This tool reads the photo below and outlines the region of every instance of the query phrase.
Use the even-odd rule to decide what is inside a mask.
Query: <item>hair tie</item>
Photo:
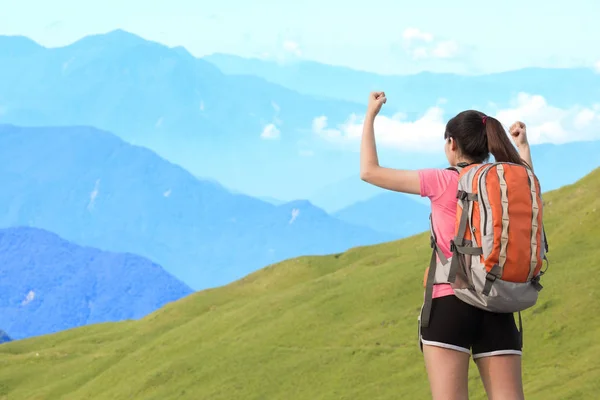
[[[482,121],[485,126],[487,120],[487,116],[484,115],[482,118]]]

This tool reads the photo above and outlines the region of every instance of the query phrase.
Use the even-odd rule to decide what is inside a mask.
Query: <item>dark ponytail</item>
[[[485,163],[489,158],[491,153],[494,157],[495,161],[500,162],[508,162],[528,166],[520,157],[517,151],[511,142],[505,130],[500,122],[496,119],[474,110],[468,110],[460,113],[454,117],[447,123],[445,135],[445,139],[454,138],[462,156],[474,163]]]
[[[486,117],[485,122],[485,128],[487,139],[488,150],[494,157],[497,162],[509,162],[511,163],[525,165],[514,146],[512,144],[505,130],[500,122],[496,119],[492,117]]]

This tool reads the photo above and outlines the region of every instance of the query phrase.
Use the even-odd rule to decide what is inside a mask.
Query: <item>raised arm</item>
[[[509,131],[512,138],[518,150],[520,158],[528,164],[532,171],[534,170],[532,160],[530,148],[527,137],[526,126],[523,122],[517,121],[511,125]]]
[[[379,164],[375,140],[374,127],[375,118],[379,112],[382,106],[387,100],[384,92],[374,92],[370,94],[368,107],[364,122],[363,129],[360,153],[360,176],[362,180],[369,183],[386,189],[405,193],[416,194],[420,194],[420,185],[419,176],[417,171],[401,170],[382,167]]]

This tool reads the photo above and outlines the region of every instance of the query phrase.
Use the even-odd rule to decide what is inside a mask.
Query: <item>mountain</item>
[[[0,331],[0,344],[5,343],[12,341],[12,338],[9,337],[7,333],[1,330]]]
[[[423,360],[417,341],[417,317],[423,297],[422,277],[430,256],[429,241],[425,233],[416,237],[377,246],[356,248],[342,254],[294,259],[265,268],[225,287],[199,292],[166,306],[139,321],[96,325],[0,346],[0,379],[3,394],[12,399],[50,398],[137,399],[209,399],[216,400],[249,399],[422,399],[430,397]],[[545,221],[550,247],[550,266],[543,280],[544,286],[537,305],[523,313],[525,356],[523,360],[525,396],[531,400],[593,399],[597,395],[598,375],[593,363],[600,354],[600,302],[594,300],[600,280],[597,273],[600,201],[600,168],[579,182],[546,195]],[[485,398],[475,367],[471,364],[471,398]],[[539,376],[553,376],[541,381]]]
[[[168,274],[158,265],[136,255],[124,253],[110,253],[93,248],[77,246],[48,231],[32,228],[18,227],[0,230],[0,325],[9,331],[13,339],[17,339],[46,334],[94,323],[140,318],[171,302],[193,293],[191,289]]]
[[[420,113],[438,103],[440,97],[446,100],[444,107],[454,113],[465,108],[487,106],[491,100],[498,106],[510,106],[509,102],[513,96],[522,91],[544,96],[550,103],[558,107],[569,107],[575,104],[594,104],[600,96],[600,75],[590,69],[582,68],[551,69],[545,68],[531,68],[492,74],[469,76],[423,72],[411,75],[383,75],[309,61],[300,61],[282,64],[272,61],[217,53],[203,58],[227,74],[256,76],[304,94],[362,103],[366,103],[368,92],[375,90],[384,90],[390,99],[394,98],[394,104],[404,111]]]
[[[387,192],[386,190],[365,182],[356,174],[341,180],[332,184],[327,185],[313,192],[308,198],[316,205],[324,209],[330,213],[334,213],[344,208],[352,205],[358,202],[361,202]]]
[[[390,193],[390,191],[365,182],[357,174],[348,177],[332,184],[327,185],[315,191],[308,197],[311,202],[317,206],[322,208],[328,212],[333,214],[340,211],[345,208],[350,207],[357,203],[362,203],[377,196]],[[420,197],[408,196],[411,200],[428,205],[429,201]]]
[[[267,196],[263,196],[261,197],[257,197],[261,200],[269,203],[275,205],[281,205],[286,203],[286,201],[281,200],[271,197]]]
[[[148,147],[196,175],[212,177],[226,186],[254,195],[288,198],[298,198],[310,188],[328,183],[328,177],[321,174],[326,168],[331,174],[345,169],[344,158],[351,159],[351,155],[337,155],[339,166],[330,162],[332,150],[312,133],[312,120],[325,114],[331,126],[344,121],[353,113],[363,112],[364,106],[350,102],[306,96],[254,76],[227,76],[207,61],[195,58],[183,48],[170,48],[121,30],[105,34],[86,37],[66,47],[45,48],[26,38],[3,36],[0,40],[0,123],[33,126],[87,125],[110,131],[130,142]],[[279,193],[269,193],[277,186]]]
[[[356,154],[332,140],[341,137],[340,127],[353,115],[362,115],[367,94],[372,89],[384,87],[391,100],[382,112],[389,116],[398,112],[405,113],[410,121],[417,119],[443,98],[444,119],[462,109],[476,107],[487,109],[514,105],[509,103],[520,90],[543,95],[551,105],[559,107],[594,104],[600,96],[600,76],[584,69],[529,69],[490,75],[466,76],[427,73],[403,76],[384,76],[309,62],[302,62],[283,66],[258,60],[251,61],[257,67],[246,67],[247,60],[226,56],[216,56],[198,59],[181,47],[171,48],[121,30],[89,36],[65,47],[45,48],[27,38],[15,36],[0,36],[0,123],[33,126],[86,125],[113,132],[130,143],[145,146],[197,176],[209,177],[228,187],[253,196],[286,199],[308,198],[319,188],[333,185],[356,171],[358,163]],[[403,152],[400,167],[419,165],[423,158],[422,154]],[[326,126],[317,134],[312,123],[319,117],[326,117]],[[397,158],[397,150],[390,149],[389,159]],[[337,210],[358,200],[354,199]]]
[[[428,217],[430,210],[428,205],[417,201],[409,196],[393,192],[389,192],[373,196],[375,197],[351,205],[336,212],[332,215],[343,221],[356,225],[368,227],[374,230],[392,234],[397,238],[401,238],[417,234],[429,229]]]
[[[225,284],[261,267],[291,257],[339,252],[358,245],[374,244],[393,239],[392,236],[349,224],[332,217],[307,201],[297,201],[276,206],[249,196],[231,193],[215,182],[200,180],[182,168],[166,161],[147,149],[128,144],[110,133],[87,127],[24,128],[6,125],[0,128],[0,183],[3,189],[0,194],[0,227],[29,226],[49,230],[74,243],[117,252],[129,252],[146,257],[162,266],[170,273],[195,289],[205,288]]]
[[[534,165],[534,170],[539,179],[544,190],[553,190],[574,182],[581,178],[600,166],[600,140],[596,141],[591,141],[575,142],[560,144],[543,144],[531,147],[532,158]]]

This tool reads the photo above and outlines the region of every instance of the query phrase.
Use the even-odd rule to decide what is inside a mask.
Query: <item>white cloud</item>
[[[598,73],[600,73],[600,60],[598,61],[594,64],[594,70]]]
[[[600,104],[589,107],[575,106],[563,109],[549,105],[542,96],[520,93],[513,103],[512,108],[501,109],[492,114],[507,127],[517,120],[526,122],[530,144],[551,143],[561,143],[585,140],[600,140]],[[443,148],[443,135],[447,120],[452,116],[444,116],[444,112],[440,105],[444,103],[438,100],[438,105],[430,107],[419,119],[410,122],[403,114],[397,114],[392,117],[378,116],[375,121],[376,139],[379,146],[421,153],[440,153]],[[313,119],[313,132],[324,140],[341,145],[350,145],[357,149],[361,137],[364,118],[352,114],[345,122],[334,127],[329,127],[326,115]]]
[[[290,40],[285,40],[282,45],[284,51],[291,54],[296,57],[301,57],[302,55],[302,51],[299,44],[297,42]]]
[[[574,106],[563,109],[548,104],[544,97],[525,93],[519,93],[512,109],[498,110],[496,116],[506,127],[516,120],[520,120],[526,123],[530,143],[534,144],[545,143],[553,143],[557,144],[575,141],[600,139],[600,103],[590,107]]]
[[[398,113],[392,117],[378,116],[375,121],[376,142],[386,147],[423,152],[438,152],[443,144],[443,135],[445,128],[445,122],[443,118],[443,111],[440,107],[434,106],[427,110],[421,118],[415,121],[406,121],[404,115]],[[324,139],[334,143],[344,144],[350,142],[359,142],[362,134],[362,127],[364,119],[352,114],[345,123],[335,128],[327,127],[327,118],[323,116],[313,119],[313,131]]]
[[[437,58],[451,58],[455,56],[458,52],[459,48],[457,43],[448,39],[447,41],[443,41],[438,43],[432,51],[432,55]]]
[[[416,28],[406,28],[403,33],[402,36],[404,44],[404,48],[411,57],[416,60],[421,59],[431,58],[446,59],[455,57],[459,51],[459,46],[454,40],[437,40],[433,34],[426,32],[424,32]]]
[[[411,42],[415,40],[429,42],[433,41],[434,37],[431,33],[424,32],[416,28],[408,28],[404,30],[403,35],[402,35],[404,40]]]
[[[280,136],[280,130],[272,123],[265,126],[261,134],[261,138],[264,139],[278,139]]]
[[[429,51],[424,47],[419,47],[409,50],[409,52],[412,58],[416,60],[421,59],[425,59],[429,57]]]

